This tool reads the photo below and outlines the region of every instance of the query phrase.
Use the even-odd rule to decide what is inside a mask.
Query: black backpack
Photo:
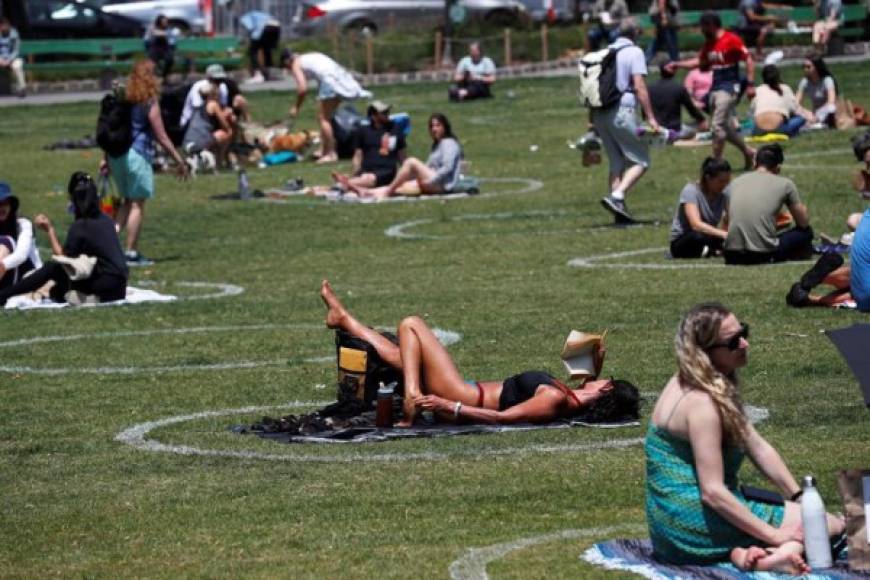
[[[401,372],[384,362],[370,343],[341,330],[336,330],[336,349],[338,373],[338,390],[337,395],[339,402],[355,399],[364,403],[365,407],[371,408],[376,400],[379,384],[398,383],[394,394],[401,395],[403,382]],[[381,334],[395,344],[399,344],[397,337],[393,333],[382,332]]]
[[[132,107],[129,103],[113,94],[108,94],[103,97],[97,122],[96,135],[97,144],[111,157],[117,157],[126,153],[132,145],[133,140],[131,115]]]
[[[596,109],[605,109],[617,104],[624,93],[618,89],[616,81],[617,64],[616,59],[618,53],[624,46],[616,49],[608,48],[590,53],[581,58],[578,64],[578,72],[580,79],[579,97],[586,107]]]

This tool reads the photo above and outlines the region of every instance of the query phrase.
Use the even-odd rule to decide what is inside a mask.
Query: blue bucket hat
[[[4,201],[9,200],[13,213],[17,212],[19,205],[19,200],[12,192],[10,185],[6,182],[0,181],[0,202]]]

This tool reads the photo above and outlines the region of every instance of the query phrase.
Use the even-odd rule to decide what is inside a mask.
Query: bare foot
[[[327,164],[338,163],[338,157],[335,153],[331,153],[333,154],[323,155],[317,159],[316,164],[320,165]]]
[[[333,171],[331,174],[334,181],[341,187],[346,190],[348,189],[349,185],[349,178],[345,175],[338,172]]]
[[[763,548],[756,546],[752,546],[748,548],[736,548],[731,551],[731,561],[736,567],[742,570],[753,570],[761,559],[768,556],[768,552]]]
[[[322,283],[320,294],[328,309],[326,316],[326,326],[331,329],[341,328],[342,323],[348,315],[346,310],[343,306],[331,287],[330,283],[326,279]]]
[[[777,551],[758,561],[756,569],[764,571],[777,571],[796,576],[810,573],[811,569],[800,554],[792,552],[787,552]]]
[[[409,428],[413,426],[413,420],[402,420],[394,425],[394,428]]]

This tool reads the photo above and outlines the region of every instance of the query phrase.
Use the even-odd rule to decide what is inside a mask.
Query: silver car
[[[445,0],[304,0],[298,4],[292,28],[291,35],[308,36],[322,34],[329,30],[342,31],[360,31],[375,33],[380,30],[396,28],[434,29],[443,23]],[[456,18],[501,26],[516,25],[530,18],[519,0],[460,0],[453,9]]]
[[[200,7],[200,0],[101,0],[103,11],[129,17],[143,23],[146,27],[154,22],[158,15],[163,14],[168,18],[171,26],[179,28],[183,33],[201,33],[205,31],[206,25],[205,17]]]
[[[570,22],[577,19],[578,6],[579,0],[520,0],[530,15],[534,22],[542,22],[552,20],[556,22]],[[552,8],[552,16],[548,13]]]

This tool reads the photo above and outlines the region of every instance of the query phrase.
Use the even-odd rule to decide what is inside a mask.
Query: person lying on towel
[[[384,362],[402,371],[404,379],[404,417],[396,427],[411,427],[418,412],[426,410],[436,413],[439,419],[451,422],[502,424],[519,423],[543,423],[580,415],[590,421],[603,422],[638,417],[639,393],[635,386],[626,381],[589,379],[578,388],[570,388],[545,372],[529,371],[513,376],[502,382],[477,382],[464,380],[450,355],[422,318],[414,316],[402,319],[398,327],[398,347],[374,329],[363,324],[347,311],[327,281],[323,281],[320,294],[327,307],[326,327],[342,330],[370,342]],[[604,350],[598,349],[595,356],[597,374],[603,362]]]
[[[804,549],[799,500],[801,489],[780,455],[753,427],[746,416],[736,372],[747,364],[749,327],[721,304],[708,303],[695,306],[681,321],[675,340],[678,370],[663,390],[654,408],[645,442],[646,462],[646,513],[654,554],[658,560],[678,565],[706,565],[730,559],[741,570],[770,570],[794,574],[804,574],[810,571],[801,555]],[[737,485],[740,465],[746,455],[788,501],[776,504],[746,497]],[[843,519],[827,514],[828,530],[832,537],[840,535],[845,527]]]
[[[345,177],[341,179],[335,175],[342,187],[355,193],[364,198],[384,199],[398,195],[434,195],[451,193],[460,181],[463,155],[462,148],[453,132],[449,121],[443,114],[435,113],[429,119],[429,131],[433,142],[430,155],[425,163],[414,157],[405,159],[392,181],[383,186],[370,188],[359,186]]]
[[[100,200],[92,177],[82,172],[74,172],[68,186],[69,197],[75,220],[69,228],[64,246],[59,243],[52,221],[43,214],[36,216],[34,224],[47,233],[52,250],[53,258],[27,276],[10,286],[0,290],[0,307],[11,297],[40,290],[48,282],[54,282],[48,293],[53,302],[66,302],[68,292],[72,290],[87,296],[96,296],[100,303],[125,299],[129,271],[113,220],[100,211]],[[83,269],[78,267],[83,258],[91,263]],[[76,263],[75,268],[69,265]]]

